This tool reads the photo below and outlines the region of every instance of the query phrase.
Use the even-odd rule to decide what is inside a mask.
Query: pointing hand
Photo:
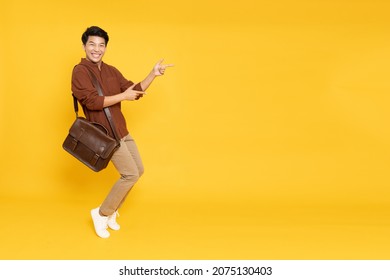
[[[153,71],[156,76],[159,76],[164,75],[166,68],[171,67],[175,66],[173,65],[175,64],[162,64],[163,60],[162,58],[160,61],[159,60],[155,66],[154,65]]]

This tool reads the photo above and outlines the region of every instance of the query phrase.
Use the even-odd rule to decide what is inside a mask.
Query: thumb
[[[156,65],[160,65],[164,60],[165,59],[160,59],[157,63]]]

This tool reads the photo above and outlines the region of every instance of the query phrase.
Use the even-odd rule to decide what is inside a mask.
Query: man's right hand
[[[135,84],[131,86],[127,89],[127,90],[123,92],[124,98],[126,100],[132,101],[137,100],[142,97],[146,93],[142,91],[138,91],[133,89],[135,85]]]

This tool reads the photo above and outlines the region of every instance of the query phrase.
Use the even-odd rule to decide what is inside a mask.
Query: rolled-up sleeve
[[[72,86],[71,86],[73,94],[83,106],[84,106],[89,110],[103,110],[104,96],[99,96],[97,91],[93,85],[88,73],[77,67],[74,68],[72,75]]]
[[[143,91],[142,86],[141,88],[141,83],[137,83],[134,87],[133,89],[139,91]]]

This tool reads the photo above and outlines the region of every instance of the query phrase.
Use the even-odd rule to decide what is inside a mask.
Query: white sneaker
[[[98,236],[102,238],[107,238],[111,235],[110,234],[107,230],[107,225],[108,217],[104,216],[101,216],[99,213],[99,207],[91,210],[91,214],[94,225],[95,231]]]
[[[107,223],[110,228],[114,230],[118,230],[120,229],[120,225],[116,222],[116,217],[119,216],[119,212],[117,211],[115,211],[112,215],[108,216],[108,220]]]

